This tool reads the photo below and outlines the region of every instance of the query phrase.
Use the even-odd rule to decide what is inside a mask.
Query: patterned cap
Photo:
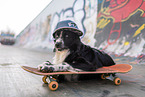
[[[78,34],[80,36],[84,35],[83,34],[83,32],[79,30],[76,24],[77,23],[72,22],[74,21],[69,20],[66,20],[62,21],[58,22],[58,23],[54,31],[53,35],[55,35],[56,32],[62,30],[69,30],[73,32]]]

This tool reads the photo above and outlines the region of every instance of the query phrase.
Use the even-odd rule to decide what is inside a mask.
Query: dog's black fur
[[[79,37],[81,37],[78,34],[68,29],[69,30],[62,30],[64,29],[60,30],[54,33],[53,36],[55,40],[54,39],[55,44],[55,48],[59,51],[61,52],[62,51],[66,49],[68,49],[70,53],[69,54],[65,59],[64,62],[68,63],[70,65],[74,68],[80,69],[86,71],[94,71],[98,68],[105,66],[108,66],[115,65],[115,64],[112,58],[107,54],[96,49],[89,47],[91,46],[84,45],[81,41]],[[57,42],[57,39],[61,39],[61,41]]]

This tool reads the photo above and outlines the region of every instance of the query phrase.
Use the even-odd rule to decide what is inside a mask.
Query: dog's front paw
[[[41,69],[42,72],[45,73],[49,73],[54,71],[54,68],[50,66],[43,66]]]
[[[37,68],[40,72],[43,66],[43,64],[41,64],[37,66]]]
[[[53,72],[54,70],[53,65],[48,61],[45,62],[37,66],[37,69],[42,72],[46,72],[44,73],[49,72]]]

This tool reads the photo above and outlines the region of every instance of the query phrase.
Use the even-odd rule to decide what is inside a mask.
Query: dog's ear
[[[55,38],[55,36],[56,32],[54,33],[53,34],[53,38]]]
[[[56,42],[55,35],[53,32],[53,41]]]
[[[57,35],[63,30],[61,29],[58,30],[53,33],[53,38],[56,38],[56,34]]]

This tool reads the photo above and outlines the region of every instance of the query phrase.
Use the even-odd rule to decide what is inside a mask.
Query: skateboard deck
[[[128,64],[117,64],[112,66],[102,67],[95,70],[97,71],[80,71],[82,72],[71,71],[59,72],[45,73],[41,72],[36,68],[31,67],[27,66],[22,66],[23,69],[31,73],[44,76],[42,79],[42,80],[45,84],[49,83],[48,85],[50,90],[56,90],[58,88],[58,84],[56,80],[57,79],[53,77],[56,75],[57,76],[61,75],[76,74],[101,74],[101,78],[104,79],[108,79],[113,81],[115,85],[120,85],[121,83],[121,79],[115,76],[117,75],[114,74],[119,73],[125,73],[129,72],[132,68],[132,66]]]
[[[83,71],[79,72],[71,71],[59,72],[45,73],[41,72],[36,68],[26,66],[22,66],[23,69],[29,72],[39,75],[44,75],[42,76],[49,75],[58,75],[73,74],[95,74],[99,73],[97,74],[101,73],[99,74],[106,73],[125,73],[129,72],[132,68],[132,66],[127,64],[118,64],[116,65],[110,66],[99,68],[95,71]]]

